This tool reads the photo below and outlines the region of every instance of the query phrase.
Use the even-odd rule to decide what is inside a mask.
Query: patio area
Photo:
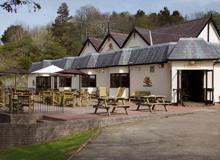
[[[93,105],[97,104],[97,99],[91,99],[88,104],[88,106],[80,107],[63,107],[63,112],[56,112],[56,110],[54,110],[54,106],[46,106],[45,104],[45,108],[42,105],[35,104],[35,108],[36,112],[32,113],[31,116],[38,116],[40,120],[36,121],[38,122],[57,121],[70,121],[77,120],[100,119],[105,118],[109,119],[114,118],[122,118],[143,117],[156,116],[178,114],[182,114],[194,112],[202,110],[207,110],[218,109],[220,108],[220,104],[217,104],[210,106],[205,105],[201,104],[192,104],[190,107],[188,103],[185,107],[181,106],[171,105],[167,106],[167,108],[168,112],[165,111],[163,106],[157,106],[154,108],[156,109],[151,112],[149,111],[148,107],[143,106],[140,110],[137,111],[137,105],[133,102],[126,101],[125,103],[131,107],[128,110],[128,115],[126,115],[123,109],[117,109],[113,114],[112,112],[110,117],[104,109],[98,111],[97,114],[94,114],[95,108],[94,110]],[[0,110],[1,113],[7,113],[7,108],[3,107]],[[51,113],[46,111],[51,110]],[[37,112],[38,109],[41,112]],[[19,115],[23,115],[21,114],[16,114]],[[26,115],[28,114],[23,114]]]

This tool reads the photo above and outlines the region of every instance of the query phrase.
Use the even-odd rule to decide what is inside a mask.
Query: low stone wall
[[[42,115],[32,114],[14,114],[4,113],[0,113],[0,123],[4,123],[19,124],[35,123],[36,123],[36,121],[42,117]]]
[[[27,124],[3,124],[5,123],[0,124],[0,148],[2,148],[16,146],[26,145],[38,143],[49,140],[59,137],[72,134],[77,132],[91,128],[108,126],[110,125],[114,125],[122,123],[132,122],[149,118],[149,116],[130,116],[126,117],[120,117],[122,118],[116,117],[106,118],[87,120],[62,121],[48,122],[43,123]]]

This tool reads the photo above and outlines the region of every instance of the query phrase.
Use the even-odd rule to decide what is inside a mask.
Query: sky
[[[57,10],[61,3],[65,2],[68,4],[71,16],[75,14],[76,10],[85,5],[92,5],[99,9],[102,12],[108,12],[117,11],[115,12],[127,11],[131,13],[135,13],[139,9],[143,10],[147,13],[157,12],[165,6],[167,6],[170,11],[179,10],[184,17],[187,13],[189,15],[195,12],[214,10],[220,12],[220,0],[33,0],[41,5],[42,9],[36,12],[30,12],[27,6],[23,6],[18,8],[18,13],[8,13],[7,11],[0,9],[0,37],[4,32],[10,25],[17,24],[22,24],[26,26],[31,28],[35,26],[41,26],[53,22],[57,14]],[[7,0],[0,0],[0,4],[6,1]]]

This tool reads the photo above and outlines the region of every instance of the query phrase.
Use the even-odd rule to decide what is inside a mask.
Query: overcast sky
[[[169,10],[173,11],[174,10],[179,10],[183,15],[190,14],[194,12],[213,10],[220,12],[220,0],[33,0],[39,2],[42,8],[41,10],[35,13],[32,13],[27,10],[25,6],[18,9],[18,13],[8,13],[0,8],[0,21],[1,19],[0,28],[0,36],[7,27],[13,24],[24,24],[31,27],[39,25],[45,25],[51,22],[55,19],[57,10],[59,6],[62,2],[66,2],[68,4],[71,15],[74,15],[76,10],[80,8],[81,6],[86,5],[92,5],[98,8],[103,12],[107,12],[118,11],[116,12],[127,11],[135,14],[137,10],[140,9],[144,10],[147,13],[153,12],[157,12],[165,6],[167,6]],[[1,3],[7,0],[0,0],[0,4]]]

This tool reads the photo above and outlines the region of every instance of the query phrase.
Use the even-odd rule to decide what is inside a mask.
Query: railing
[[[61,97],[61,99],[60,103],[58,103],[54,104],[50,98],[44,97],[43,96],[39,94],[35,94],[29,91],[18,91],[8,90],[4,90],[2,94],[1,95],[1,103],[5,110],[4,111],[15,114],[26,113],[47,113],[52,112],[57,113],[64,112],[63,97]]]

